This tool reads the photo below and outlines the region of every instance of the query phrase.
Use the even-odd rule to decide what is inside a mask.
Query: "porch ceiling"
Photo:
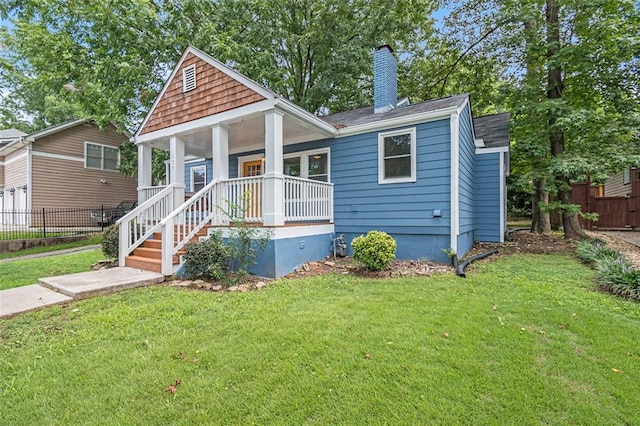
[[[244,118],[228,125],[229,135],[229,154],[264,149],[265,131],[264,116],[260,114]],[[285,115],[283,119],[283,139],[285,145],[327,138],[326,135],[308,125],[297,118]],[[178,135],[185,143],[185,154],[200,157],[210,158],[212,154],[212,133],[209,127],[201,127]],[[169,137],[153,141],[151,145],[155,148],[169,150]]]

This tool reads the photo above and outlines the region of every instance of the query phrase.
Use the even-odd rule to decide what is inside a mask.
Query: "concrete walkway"
[[[0,291],[0,318],[7,318],[17,314],[47,306],[64,303],[89,297],[100,294],[105,294],[161,282],[165,280],[164,275],[152,272],[126,267],[119,267],[101,270],[85,272],[62,276],[42,278],[37,284],[10,289]]]
[[[94,245],[83,246],[72,248],[60,250],[45,252],[28,255],[14,257],[12,258],[0,259],[0,263],[10,262],[18,260],[25,260],[38,258],[58,255],[74,253],[78,252],[91,251],[102,247],[98,244]]]

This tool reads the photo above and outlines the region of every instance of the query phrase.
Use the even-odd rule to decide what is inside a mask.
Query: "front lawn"
[[[73,248],[76,248],[91,245],[100,244],[102,240],[102,235],[95,235],[85,239],[70,242],[46,246],[39,246],[21,250],[3,253],[0,253],[0,259],[5,259],[18,257],[28,255],[48,252]]]
[[[0,416],[6,424],[464,424],[635,424],[640,414],[639,372],[640,305],[594,291],[593,272],[568,255],[516,255],[473,267],[465,280],[452,275],[384,280],[361,279],[346,275],[331,275],[277,282],[256,293],[214,293],[154,286],[45,309],[0,322]]]
[[[92,264],[105,258],[104,254],[98,249],[89,251],[60,255],[54,255],[40,258],[10,261],[0,263],[0,290],[28,285],[36,283],[38,278],[68,274],[89,271]]]

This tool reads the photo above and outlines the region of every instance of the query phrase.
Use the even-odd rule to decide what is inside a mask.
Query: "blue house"
[[[347,242],[371,230],[384,230],[397,240],[397,258],[449,261],[443,249],[453,249],[461,258],[476,241],[503,242],[506,223],[506,178],[509,168],[509,113],[473,118],[468,94],[411,104],[408,99],[397,100],[397,63],[391,49],[385,45],[374,52],[374,106],[318,117],[304,110],[193,47],[186,49],[133,139],[138,149],[139,206],[120,221],[120,264],[172,274],[179,268],[184,245],[217,229],[227,234],[231,223],[223,207],[237,205],[244,219],[271,233],[270,246],[262,254],[254,273],[269,277],[280,277],[306,262],[330,255],[334,238],[343,234]],[[151,148],[170,151],[166,186],[151,186]]]

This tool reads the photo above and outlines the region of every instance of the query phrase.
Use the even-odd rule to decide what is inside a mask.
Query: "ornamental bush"
[[[118,258],[119,254],[119,229],[117,223],[106,228],[103,233],[101,244],[102,248],[102,252],[110,259],[114,259]]]
[[[576,248],[577,256],[586,263],[591,264],[597,272],[597,277],[600,288],[613,294],[623,297],[635,300],[640,301],[640,272],[623,254],[608,247],[600,240],[589,240],[579,242]]]
[[[185,276],[191,278],[201,278],[207,280],[219,281],[227,276],[230,257],[230,253],[229,248],[225,245],[220,233],[214,233],[208,238],[197,242],[189,243],[185,246],[184,265]]]
[[[388,267],[391,262],[395,257],[396,243],[393,237],[384,232],[375,230],[367,233],[367,235],[361,235],[353,240],[351,244],[353,252],[354,259],[362,263],[370,270],[379,271]]]

